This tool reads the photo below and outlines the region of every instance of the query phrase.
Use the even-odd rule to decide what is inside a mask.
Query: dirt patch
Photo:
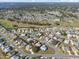
[[[4,54],[0,48],[0,59],[7,59],[5,53]]]

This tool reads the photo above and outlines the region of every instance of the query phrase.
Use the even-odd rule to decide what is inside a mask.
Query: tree
[[[39,51],[40,50],[39,47],[33,46],[32,49],[34,53],[35,51],[35,53]]]

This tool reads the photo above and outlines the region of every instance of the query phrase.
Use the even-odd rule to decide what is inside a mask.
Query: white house
[[[6,47],[5,47],[3,51],[6,53],[11,51],[12,49],[12,47],[8,46]]]
[[[38,48],[39,47],[41,46],[41,43],[39,42],[35,44]]]
[[[63,42],[66,44],[69,44],[70,41],[67,39]]]
[[[30,42],[34,40],[32,38],[28,38],[27,41],[28,42]]]
[[[39,48],[43,51],[46,51],[47,49],[46,45],[43,45]]]

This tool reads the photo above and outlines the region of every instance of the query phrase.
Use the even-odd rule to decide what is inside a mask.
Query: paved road
[[[69,57],[75,58],[79,58],[79,56],[75,55],[70,55],[58,54],[35,54],[31,55],[33,54],[29,54],[27,55],[33,57],[38,56],[49,57],[54,57],[58,58]]]

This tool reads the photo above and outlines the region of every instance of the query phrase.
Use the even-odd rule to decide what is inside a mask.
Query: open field
[[[49,22],[43,22],[45,23],[41,22],[35,22],[33,23],[32,21],[28,22],[27,21],[23,22],[23,21],[18,22],[16,21],[14,22],[7,20],[0,19],[0,24],[6,28],[11,28],[12,30],[12,28],[25,27],[79,27],[79,20],[75,20],[67,21],[60,21],[56,22],[52,21],[48,23]]]
[[[0,19],[0,24],[6,28],[13,28],[13,26],[12,22],[11,22],[7,20]]]

